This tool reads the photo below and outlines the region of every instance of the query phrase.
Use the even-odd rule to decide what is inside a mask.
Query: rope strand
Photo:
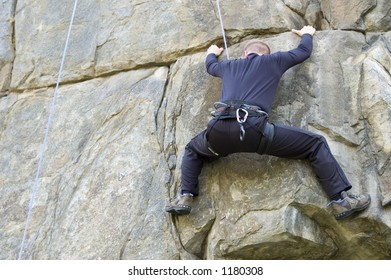
[[[61,75],[63,67],[68,46],[69,40],[77,5],[78,0],[75,0],[71,19],[68,31],[64,49],[61,62],[55,89],[48,119],[44,138],[42,150],[40,156],[36,175],[32,193],[29,204],[26,222],[24,231],[20,250],[18,260],[22,259],[25,243],[27,233],[31,214],[34,200],[38,189],[38,185],[39,177],[42,166],[43,158],[47,143],[48,136],[49,130],[51,123],[57,96],[57,93],[61,79]]]
[[[222,31],[222,32],[224,43],[225,48],[226,52],[227,59],[229,60],[229,54],[228,50],[226,37],[224,27],[221,13],[219,0],[215,1],[217,2],[217,6],[219,18],[220,23]]]

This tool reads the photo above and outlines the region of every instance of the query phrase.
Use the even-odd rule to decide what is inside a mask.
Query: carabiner
[[[248,111],[242,108],[238,108],[236,111],[236,116],[238,124],[239,122],[240,130],[240,140],[243,141],[245,136],[245,130],[243,124],[244,123],[246,122],[248,115]],[[241,118],[240,113],[240,111],[243,111],[245,114],[243,118]]]
[[[248,115],[248,111],[242,108],[238,108],[236,111],[236,114],[237,122],[241,124],[245,122],[246,122]],[[243,111],[245,114],[243,118],[241,120],[240,111]]]

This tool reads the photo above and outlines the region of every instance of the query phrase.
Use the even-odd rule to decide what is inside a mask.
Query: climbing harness
[[[261,138],[259,146],[257,152],[259,154],[266,154],[268,153],[272,143],[274,136],[274,132],[275,128],[273,124],[271,124],[268,122],[266,122],[263,131],[263,137]]]
[[[225,119],[231,119],[235,118],[239,124],[240,128],[240,134],[239,136],[241,141],[244,141],[245,135],[245,130],[244,123],[246,123],[248,117],[264,117],[266,120],[264,127],[261,130],[262,135],[260,143],[256,153],[262,154],[266,154],[269,150],[274,136],[274,125],[268,122],[268,113],[262,110],[260,106],[247,104],[243,101],[237,100],[227,100],[229,101],[217,102],[214,105],[215,110],[210,113],[214,118],[211,125],[206,134],[206,140],[208,144],[208,148],[211,152],[217,156],[220,156],[211,146],[207,140],[210,132],[218,120]]]
[[[230,58],[229,59],[229,54],[228,50],[226,37],[224,27],[221,13],[219,0],[216,1],[218,11],[219,19],[222,31],[222,32],[224,43],[226,54],[228,61]]]
[[[240,126],[240,132],[239,136],[241,141],[244,141],[245,137],[245,129],[244,124],[249,116],[265,116],[267,119],[269,115],[258,106],[256,105],[251,105],[239,100],[227,100],[229,101],[217,102],[214,105],[215,111],[212,111],[212,116],[214,116],[216,121],[220,119],[235,118]]]
[[[61,75],[64,63],[69,41],[72,26],[75,15],[78,0],[75,0],[72,14],[70,24],[69,26],[62,58],[58,75],[55,89],[48,119],[44,138],[42,150],[40,156],[37,170],[34,184],[28,208],[28,212],[22,240],[21,246],[18,258],[18,261],[22,259],[24,248],[26,238],[31,214],[34,200],[38,189],[38,183],[40,172],[42,165],[44,153],[46,148],[49,130],[51,123],[57,96],[57,93],[61,79]]]

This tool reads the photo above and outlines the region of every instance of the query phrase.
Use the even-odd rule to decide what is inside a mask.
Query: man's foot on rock
[[[326,206],[331,208],[332,212],[337,220],[344,219],[356,212],[362,211],[368,207],[371,201],[370,194],[365,194],[357,195],[344,191],[341,194],[341,199],[332,201]]]
[[[193,199],[193,195],[191,194],[178,194],[178,196],[170,200],[170,203],[165,207],[165,211],[173,214],[174,215],[188,215],[191,211],[192,207],[191,206]]]

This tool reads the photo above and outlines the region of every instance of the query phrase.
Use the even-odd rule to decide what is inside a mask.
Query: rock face
[[[245,41],[257,37],[269,43],[273,51],[295,48],[300,39],[289,31],[307,24],[317,27],[312,58],[284,73],[271,114],[271,121],[300,127],[325,135],[334,154],[357,192],[365,191],[371,194],[373,200],[369,208],[355,218],[337,222],[326,209],[327,199],[307,162],[287,160],[253,154],[236,154],[205,166],[200,177],[201,191],[190,216],[174,218],[163,211],[165,203],[179,190],[181,161],[185,145],[192,137],[205,128],[213,102],[218,99],[221,89],[220,81],[206,74],[204,63],[206,49],[211,44],[223,44],[215,1],[134,1],[117,0],[113,1],[79,1],[39,181],[39,186],[33,205],[23,257],[27,259],[391,259],[391,31],[391,2],[387,0],[348,0],[220,1],[231,58],[240,58]],[[19,252],[59,66],[74,1],[4,0],[0,4],[0,190],[0,259],[16,259]]]

